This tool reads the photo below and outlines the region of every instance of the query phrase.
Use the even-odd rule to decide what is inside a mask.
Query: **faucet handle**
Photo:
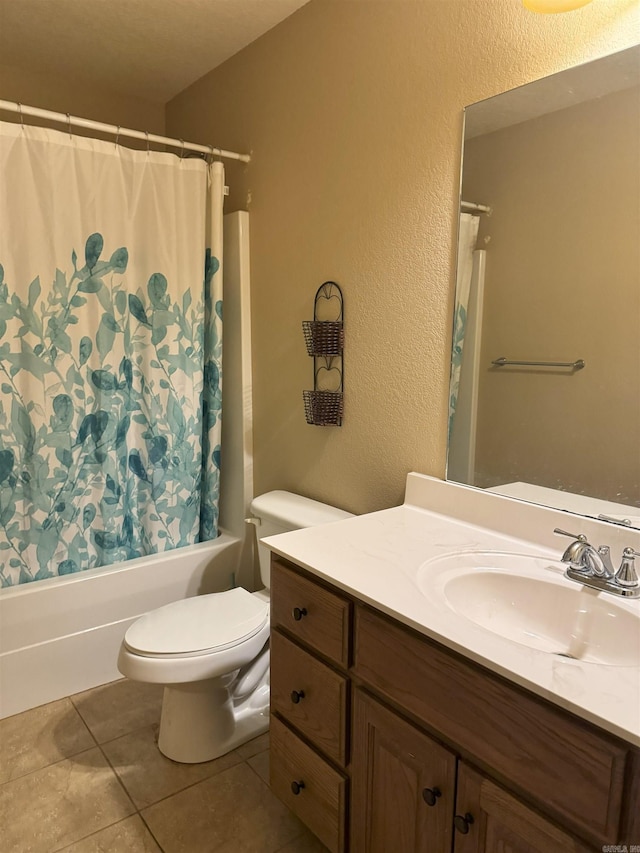
[[[566,536],[580,542],[587,543],[587,537],[583,534],[576,534],[568,532],[559,528],[554,528],[554,533],[560,535]]]
[[[614,577],[615,572],[611,558],[610,547],[607,545],[602,545],[597,548],[597,553],[602,563],[602,577],[609,579]]]
[[[554,528],[554,533],[568,537],[573,540],[563,553],[561,559],[562,563],[567,563],[572,569],[583,574],[590,574],[592,570],[592,565],[587,558],[587,552],[593,550],[584,534],[576,534],[568,532],[558,528]]]
[[[615,580],[618,585],[627,588],[634,588],[638,586],[639,582],[635,567],[635,557],[640,556],[640,552],[630,547],[625,547],[623,551],[623,557],[620,567],[615,575]]]

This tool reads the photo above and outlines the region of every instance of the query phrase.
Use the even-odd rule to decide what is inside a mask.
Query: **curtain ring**
[[[210,150],[209,154],[208,163],[211,166],[213,164],[214,152],[214,148],[212,144],[208,146]]]
[[[185,144],[183,139],[182,138],[180,139],[181,145],[180,157],[181,161],[184,157],[185,149]]]
[[[117,126],[117,129],[115,141],[115,145],[116,149],[118,147],[119,139],[120,132],[121,126]]]
[[[17,103],[18,111],[20,119],[20,123],[23,130],[24,130],[24,116],[22,110],[22,104],[19,102],[15,102]]]
[[[73,135],[71,129],[71,118],[69,113],[66,113],[67,121],[67,126],[70,139],[73,139]]]
[[[147,154],[151,153],[150,152],[150,146],[149,135],[149,131],[145,131],[146,140],[147,148]]]

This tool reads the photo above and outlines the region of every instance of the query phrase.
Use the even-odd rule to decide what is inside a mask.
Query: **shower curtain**
[[[220,446],[222,315],[222,211],[224,176],[221,164],[164,153],[130,150],[115,144],[44,129],[0,122],[0,548],[0,585],[6,586],[72,573],[217,537]]]
[[[470,291],[473,268],[473,253],[476,247],[477,236],[479,228],[479,217],[466,213],[460,213],[460,219],[457,264],[457,273],[452,350],[449,407],[449,438],[451,438],[459,389]]]

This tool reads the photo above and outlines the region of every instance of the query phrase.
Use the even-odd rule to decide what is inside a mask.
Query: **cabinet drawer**
[[[347,667],[349,662],[349,626],[351,605],[349,601],[331,592],[284,566],[282,562],[273,557],[271,568],[271,625],[282,627],[303,642],[342,667]]]
[[[600,734],[591,727],[514,687],[459,657],[359,606],[356,616],[355,673],[382,694],[400,705],[467,755],[539,803],[544,810],[574,827],[575,831],[598,844],[609,843],[617,837],[621,814],[624,772],[629,750],[617,741]]]
[[[297,737],[278,718],[272,717],[270,729],[270,781],[272,790],[309,828],[333,853],[341,853],[345,848],[345,827],[347,780]]]
[[[344,767],[346,761],[346,723],[348,684],[347,679],[277,632],[273,630],[271,640],[271,710],[280,714],[332,760]]]

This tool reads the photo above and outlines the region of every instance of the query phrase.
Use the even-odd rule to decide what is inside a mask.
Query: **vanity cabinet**
[[[623,810],[623,795],[630,748],[550,704],[458,656],[401,625],[365,607],[358,607],[355,629],[355,659],[353,672],[382,697],[413,717],[461,755],[534,802],[549,815],[600,847],[617,837]]]
[[[640,752],[634,748],[305,573],[279,557],[272,563],[272,716],[271,777],[273,789],[332,851],[383,853],[394,849],[404,853],[480,853],[497,850],[512,853],[578,853],[618,844],[640,844]]]

